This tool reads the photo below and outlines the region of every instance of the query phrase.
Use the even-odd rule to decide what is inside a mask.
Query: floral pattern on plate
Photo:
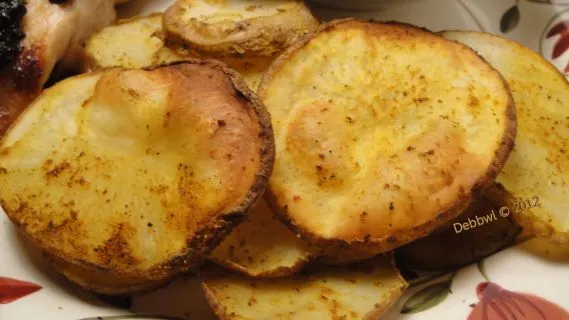
[[[553,17],[545,29],[541,39],[541,54],[550,60],[551,60],[554,65],[567,74],[569,74],[569,9],[566,9]]]
[[[5,304],[10,303],[24,297],[37,291],[41,289],[42,287],[34,283],[25,281],[18,280],[11,278],[0,276],[0,304]]]

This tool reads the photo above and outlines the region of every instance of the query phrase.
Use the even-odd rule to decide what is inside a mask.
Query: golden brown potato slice
[[[154,281],[143,277],[134,277],[112,274],[108,272],[85,267],[66,261],[46,252],[45,256],[55,270],[73,283],[84,289],[96,292],[104,295],[113,296],[129,295],[134,293],[139,294],[147,292],[166,285],[171,279],[168,278]]]
[[[85,46],[85,57],[84,68],[88,70],[94,70],[111,67],[139,68],[148,67],[164,63],[178,61],[185,59],[192,56],[179,54],[174,51],[164,47],[164,43],[162,29],[162,14],[154,14],[146,17],[123,20],[103,29],[89,38]]]
[[[299,42],[277,58],[265,75],[258,93],[271,114],[275,135],[277,152],[274,171],[269,184],[269,203],[292,228],[310,242],[323,247],[349,248],[374,254],[390,250],[427,234],[459,215],[478,191],[489,186],[498,174],[512,147],[515,135],[515,108],[509,91],[500,74],[469,48],[413,26],[393,23],[362,22],[349,19],[330,22],[311,36]]]
[[[392,265],[390,257],[380,257],[359,265],[337,267],[326,267],[312,272],[279,279],[247,279],[237,275],[226,273],[217,273],[206,276],[203,282],[203,288],[210,303],[217,315],[224,320],[236,319],[243,320],[278,320],[333,319],[358,320],[367,319],[372,320],[379,319],[403,293],[407,284]]]
[[[569,245],[569,85],[567,79],[548,62],[536,53],[512,41],[488,34],[473,32],[458,32],[450,31],[442,33],[445,38],[458,41],[474,49],[503,74],[511,89],[517,107],[518,119],[518,134],[515,141],[516,146],[497,180],[518,199],[511,212],[523,227],[539,236],[548,238],[558,243]]]
[[[302,36],[316,28],[319,23],[302,1],[294,0],[251,0],[247,1],[231,0],[177,0],[166,12],[164,16],[164,25],[168,43],[184,46],[204,52],[219,55],[242,55],[273,56],[285,49]]]
[[[86,44],[83,70],[90,71],[112,67],[139,68],[156,66],[161,64],[199,57],[206,59],[214,58],[187,50],[172,50],[164,45],[162,26],[162,14],[154,14],[146,17],[136,18],[120,21],[116,24],[108,27],[90,37]],[[274,59],[270,57],[245,57],[235,58],[228,57],[219,59],[240,73],[253,91],[257,89],[263,74]]]
[[[316,253],[316,249],[310,247],[307,243],[300,239],[274,216],[264,200],[251,209],[245,221],[235,228],[213,252],[209,259],[226,267],[253,277],[279,277],[292,274],[301,269]]]
[[[95,269],[112,275],[158,282],[186,270],[201,261],[237,223],[244,219],[247,211],[263,192],[272,167],[273,141],[269,117],[265,109],[235,72],[217,63],[194,60],[148,70],[116,69],[79,76],[61,82],[46,91],[34,102],[0,141],[0,203],[9,217],[20,230],[50,254],[88,269]]]
[[[513,208],[514,199],[500,184],[495,184],[481,196],[477,197],[459,217],[425,238],[419,239],[395,250],[395,256],[398,266],[419,270],[434,271],[441,271],[456,270],[461,267],[475,262],[511,244],[521,232],[521,228],[515,221],[513,216],[503,217],[499,214],[502,207]]]

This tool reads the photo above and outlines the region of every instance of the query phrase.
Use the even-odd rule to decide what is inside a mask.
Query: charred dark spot
[[[219,127],[223,127],[226,126],[226,121],[224,120],[218,120],[217,123]]]
[[[159,186],[150,187],[150,192],[158,194],[162,194],[166,193],[167,190],[168,192],[168,186],[164,185],[157,185]]]
[[[46,176],[47,178],[52,177],[58,177],[61,173],[62,172],[70,168],[70,164],[68,162],[64,162],[62,163],[51,170],[50,170],[46,172]]]
[[[41,53],[44,48],[37,46],[32,46],[31,48],[27,48],[19,55],[14,68],[15,73],[14,78],[14,83],[17,89],[21,91],[35,92],[35,91],[39,90],[40,82],[39,80],[43,74],[43,61],[39,58],[43,55]]]
[[[422,156],[430,156],[434,155],[435,151],[432,149],[430,150],[429,150],[420,154]]]
[[[390,202],[389,206],[389,210],[394,210],[394,206],[393,202]]]
[[[25,36],[21,26],[21,22],[26,12],[24,1],[18,0],[5,0],[0,3],[0,69],[4,69],[4,67],[14,61],[14,60],[19,54],[21,50],[20,42]]]
[[[137,91],[132,88],[128,88],[128,90],[127,91],[130,96],[136,98],[140,97],[140,95]]]
[[[0,167],[0,174],[7,174],[8,172],[6,168]]]
[[[119,224],[109,239],[105,241],[103,245],[98,247],[99,252],[98,257],[102,260],[104,264],[118,263],[126,265],[131,265],[137,262],[136,258],[132,256],[129,244],[126,239],[132,236],[132,230],[127,224]]]

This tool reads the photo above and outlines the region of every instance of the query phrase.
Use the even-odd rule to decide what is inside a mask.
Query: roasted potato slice
[[[310,273],[298,274],[288,278],[270,279],[247,279],[233,274],[217,272],[206,276],[203,282],[203,288],[210,303],[217,315],[223,320],[236,319],[244,320],[343,319],[348,320],[377,319],[389,309],[402,294],[408,285],[392,265],[390,257],[380,257],[361,264],[349,266],[321,268]]]
[[[100,31],[89,38],[86,44],[83,66],[84,71],[92,71],[112,67],[139,68],[156,66],[166,63],[185,60],[189,58],[200,57],[204,59],[213,59],[211,57],[188,50],[172,50],[164,45],[162,26],[162,14],[155,14],[145,17],[140,17],[121,21]],[[228,57],[218,59],[240,73],[253,91],[257,89],[263,74],[274,59],[270,57],[243,57],[237,58]]]
[[[274,216],[264,200],[250,210],[245,221],[235,228],[213,252],[209,259],[226,267],[243,273],[252,277],[279,277],[292,274],[299,270],[317,253],[315,248],[310,247],[307,243],[300,239]]]
[[[473,201],[469,206],[457,219],[442,227],[434,233],[424,238],[420,239],[395,250],[395,256],[398,266],[419,270],[430,271],[442,271],[455,270],[461,267],[475,262],[511,244],[520,233],[521,229],[512,216],[502,217],[499,210],[504,207],[511,208],[515,200],[501,185],[495,184],[482,195]],[[464,230],[464,223],[468,225],[468,230]]]
[[[150,282],[161,282],[199,263],[246,214],[247,210],[263,193],[273,162],[273,139],[269,115],[236,72],[218,63],[193,60],[147,70],[115,69],[83,75],[65,80],[48,89],[34,102],[0,141],[0,203],[14,224],[44,250],[62,260],[93,270],[128,279],[146,279]]]
[[[100,294],[111,296],[119,296],[133,294],[133,293],[140,294],[153,290],[166,285],[172,279],[168,278],[154,281],[143,277],[135,277],[112,274],[107,272],[85,267],[59,258],[46,252],[45,256],[55,270],[73,283],[84,289],[96,292]]]
[[[511,88],[518,111],[518,133],[515,142],[516,146],[497,179],[517,200],[512,209],[512,213],[524,228],[541,237],[545,237],[559,244],[569,245],[569,86],[569,82],[559,71],[537,53],[512,41],[485,33],[449,31],[442,34],[446,38],[460,42],[471,47],[502,73]]]
[[[270,112],[275,130],[277,152],[274,170],[270,180],[268,197],[270,205],[293,230],[315,245],[326,248],[351,249],[358,253],[376,254],[387,251],[424,236],[458,216],[479,191],[491,185],[512,150],[516,126],[515,107],[508,87],[499,73],[469,48],[410,25],[368,22],[347,19],[330,22],[280,55],[264,76],[258,93]]]
[[[164,63],[178,61],[192,57],[197,57],[197,55],[182,55],[164,46],[162,27],[162,14],[154,14],[146,17],[138,17],[120,21],[115,24],[105,28],[90,37],[87,41],[85,47],[85,53],[84,68],[88,71],[111,67],[139,68],[148,67]]]
[[[273,56],[285,49],[302,36],[315,29],[319,23],[302,1],[294,0],[273,0],[269,1],[259,0],[242,1],[234,0],[177,0],[166,12],[164,16],[164,25],[168,44],[179,45],[220,56],[220,55]]]

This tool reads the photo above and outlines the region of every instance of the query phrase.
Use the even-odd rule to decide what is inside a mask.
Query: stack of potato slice
[[[319,23],[302,1],[287,0],[269,1],[211,1],[201,0],[199,1],[177,1],[163,14],[155,14],[145,17],[138,17],[121,21],[93,35],[86,44],[84,69],[87,71],[117,66],[133,68],[147,67],[190,58],[217,59],[222,61],[239,72],[254,91],[258,87],[262,75],[274,58],[296,40],[315,29]]]
[[[516,43],[489,34],[454,31],[437,34],[408,24],[336,20],[320,25],[302,1],[178,0],[167,12],[121,21],[93,35],[85,45],[84,75],[64,81],[43,94],[0,141],[0,202],[14,223],[44,249],[55,268],[73,282],[96,292],[114,295],[133,294],[167,284],[173,277],[199,267],[205,294],[220,319],[378,319],[400,297],[408,285],[394,265],[393,256],[406,268],[436,271],[456,269],[508,246],[523,229],[565,246],[569,245],[569,82],[540,56]],[[460,234],[453,226],[493,213],[504,207],[511,209],[511,216]],[[521,201],[535,201],[537,205],[516,210]]]

